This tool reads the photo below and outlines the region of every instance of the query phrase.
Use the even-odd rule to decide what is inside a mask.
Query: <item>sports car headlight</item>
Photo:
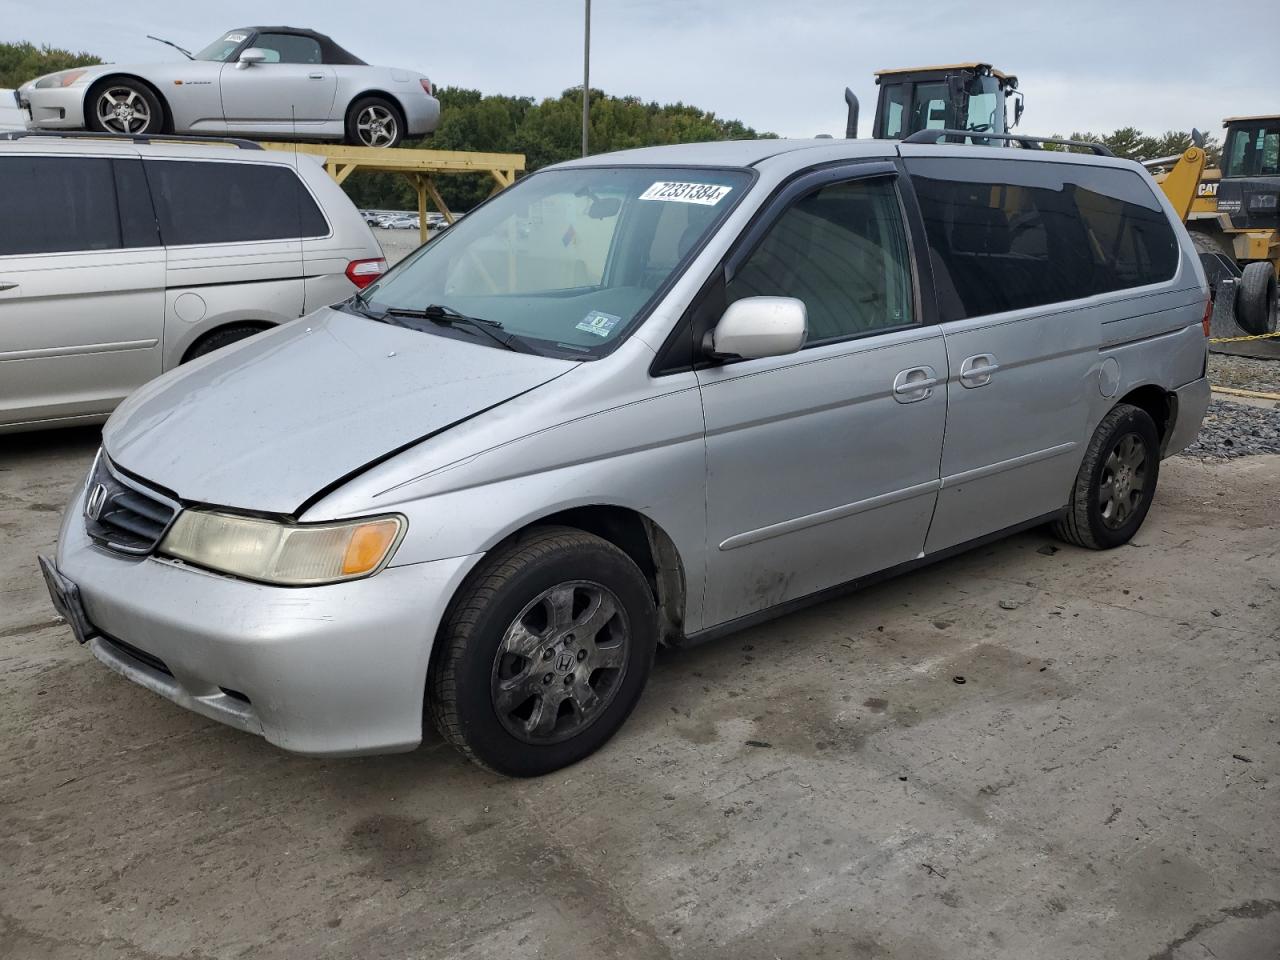
[[[41,89],[67,87],[85,75],[89,71],[83,69],[79,70],[68,70],[55,73],[42,77],[35,81],[34,88]]]
[[[266,583],[293,586],[310,586],[360,578],[374,574],[384,566],[403,535],[408,522],[399,515],[327,523],[291,524],[214,512],[186,510],[179,515],[159,546],[160,553],[232,575]]]

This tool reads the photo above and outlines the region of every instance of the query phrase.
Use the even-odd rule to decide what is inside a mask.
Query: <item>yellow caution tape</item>
[[[1271,333],[1258,335],[1252,335],[1235,337],[1217,338],[1210,338],[1209,343],[1221,343],[1247,341],[1276,338],[1280,338],[1280,331]]]

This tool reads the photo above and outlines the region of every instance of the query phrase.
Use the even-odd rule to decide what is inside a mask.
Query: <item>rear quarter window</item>
[[[329,233],[328,225],[317,204],[294,171],[287,166],[238,162],[147,160],[145,167],[163,240],[166,245],[210,244],[321,237]]]
[[[1144,179],[1131,170],[1071,164],[927,157],[906,162],[920,203],[944,321],[1039,306],[1163,282],[1175,276],[1179,255],[1178,240],[1161,206]]]

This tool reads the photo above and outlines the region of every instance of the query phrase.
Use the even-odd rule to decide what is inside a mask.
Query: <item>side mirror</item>
[[[267,60],[267,52],[259,48],[248,48],[241,53],[236,64],[237,69],[245,69],[255,64],[261,64]]]
[[[742,299],[731,304],[709,336],[708,353],[717,358],[756,359],[790,354],[799,351],[804,344],[807,334],[807,312],[803,301],[794,298],[761,296]]]

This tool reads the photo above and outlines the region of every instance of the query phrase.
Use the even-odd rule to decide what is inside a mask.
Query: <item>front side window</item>
[[[501,324],[505,331],[552,355],[598,356],[624,337],[647,305],[742,196],[750,182],[749,174],[739,169],[602,167],[546,171],[527,178],[471,213],[408,258],[364,294],[372,315],[388,310],[413,311],[439,305],[466,315]],[[442,332],[425,324],[425,332]]]
[[[253,46],[264,51],[267,55],[266,63],[320,64],[322,60],[320,46],[317,40],[310,37],[291,34],[260,33],[253,42]]]
[[[896,189],[891,178],[838,183],[804,196],[782,214],[726,286],[727,303],[752,296],[778,296],[798,298],[806,305],[810,345],[913,324],[912,288],[907,241]]]
[[[1225,162],[1224,177],[1280,176],[1280,119],[1244,123],[1230,127],[1224,152]]]
[[[924,219],[944,321],[1045,305],[1170,280],[1175,273],[1179,257],[1177,239],[1156,197],[1139,174],[1119,168],[1068,164],[948,159],[910,159],[908,165]]]
[[[78,251],[118,250],[123,245],[117,208],[116,187],[110,160],[101,158],[18,156],[0,157],[0,184],[4,185],[3,214],[0,218],[0,256]]]
[[[293,170],[286,166],[237,162],[148,160],[145,167],[164,244],[171,245],[226,243],[318,237],[327,235],[329,231],[325,218]]]

